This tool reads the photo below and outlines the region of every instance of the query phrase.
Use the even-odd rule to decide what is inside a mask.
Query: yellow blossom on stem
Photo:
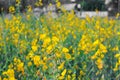
[[[65,56],[67,60],[71,59],[71,55],[69,53],[65,53]]]
[[[98,45],[100,46],[100,48],[101,52],[106,53],[107,51],[106,45],[105,47],[103,44]]]
[[[32,48],[33,52],[36,52],[38,50],[38,46],[37,45],[33,45]]]
[[[58,0],[56,3],[57,8],[60,8],[61,4]]]
[[[100,68],[100,71],[103,67],[103,62],[99,57],[96,62],[96,64],[99,70]]]
[[[11,13],[15,13],[15,7],[14,6],[10,6],[9,9],[10,14]]]
[[[8,80],[15,80],[15,76],[14,73],[15,73],[13,69],[9,69],[1,74],[6,75],[8,76]]]
[[[17,70],[19,73],[21,70],[23,75],[24,73],[24,63],[22,62],[18,64],[17,65]]]
[[[63,69],[65,62],[63,62],[59,65],[61,66],[58,66],[59,71],[60,70]]]
[[[44,40],[46,38],[46,34],[40,34],[39,40],[40,38],[40,40]]]
[[[57,58],[61,58],[62,57],[61,54],[62,53],[56,52],[56,56]]]
[[[36,55],[35,55],[32,60],[33,60],[34,64],[38,67],[40,64],[40,56]]]
[[[118,58],[120,57],[120,53],[116,53],[118,54],[114,54],[116,55],[113,57]]]
[[[61,74],[63,76],[65,76],[67,70],[65,68]]]
[[[28,66],[31,66],[32,64],[32,62],[28,62]]]
[[[68,50],[65,46],[62,50],[63,53],[65,53],[69,52],[69,48]]]
[[[30,6],[27,6],[28,12],[32,12],[32,6],[28,5]]]
[[[81,70],[80,69],[80,75],[82,76],[86,74]]]
[[[120,17],[120,13],[117,13],[116,15],[116,19],[118,19]]]

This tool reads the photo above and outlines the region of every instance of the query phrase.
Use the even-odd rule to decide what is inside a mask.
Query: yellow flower
[[[29,63],[28,61],[28,66],[31,66],[32,64],[31,60]]]
[[[96,74],[97,75],[101,72],[97,71]]]
[[[99,44],[99,40],[97,39],[93,44],[94,48],[95,47]]]
[[[120,65],[120,57],[118,60],[118,64]]]
[[[30,18],[30,15],[26,15],[27,20],[30,20],[31,16]]]
[[[71,55],[69,53],[65,53],[65,56],[67,60],[71,59]]]
[[[81,70],[80,69],[80,75],[82,76],[86,74]]]
[[[55,36],[53,36],[52,39],[53,42],[58,42],[59,40],[60,39]]]
[[[100,48],[101,52],[106,53],[107,51],[106,45],[105,47],[103,44],[100,44]]]
[[[23,75],[24,73],[24,64],[19,58],[18,60],[15,56],[14,61],[14,67],[18,72],[22,72]]]
[[[116,15],[116,19],[118,19],[120,15],[120,13],[117,13]]]
[[[68,75],[66,80],[71,80],[71,76],[69,75]]]
[[[14,71],[13,69],[9,69],[1,74],[6,75],[7,75],[9,80],[11,80],[9,79],[15,80]]]
[[[120,32],[117,32],[117,35],[120,35]]]
[[[52,62],[48,64],[50,65],[48,66],[53,67],[54,64]]]
[[[32,50],[31,50],[26,57],[27,61],[28,60],[34,56],[34,54]]]
[[[33,45],[32,48],[32,49],[35,53],[38,49],[38,46],[37,45]]]
[[[24,63],[22,62],[17,65],[17,69],[19,72],[24,70]]]
[[[48,66],[45,64],[44,63],[42,70],[43,68],[43,72],[44,71],[48,69]]]
[[[47,53],[50,54],[53,48],[53,45],[49,45],[46,50]]]
[[[100,57],[102,60],[104,58],[104,54],[101,54]]]
[[[40,38],[38,39],[43,40],[46,38],[46,34],[40,34]]]
[[[97,58],[97,57],[101,55],[100,49],[99,48],[93,56],[91,56],[92,61],[93,60]]]
[[[42,0],[39,0],[38,4],[39,2],[39,6],[43,6]]]
[[[61,66],[58,66],[59,71],[60,70],[63,69],[65,62],[63,62],[59,65]]]
[[[32,45],[36,45],[37,43],[37,39],[34,39],[31,44]]]
[[[52,3],[49,3],[49,6],[52,6]]]
[[[118,46],[116,46],[111,50],[116,51],[120,50],[119,49]]]
[[[48,37],[46,37],[43,41],[43,43],[42,47],[44,47],[48,46],[48,45],[51,41],[52,40]]]
[[[97,58],[97,57],[98,56],[94,55],[92,56],[91,57],[92,61],[93,60]]]
[[[68,49],[64,47],[62,50],[63,53],[65,53],[69,52],[69,49]]]
[[[119,69],[119,63],[117,61],[115,67],[113,70],[116,71]]]
[[[57,58],[61,58],[61,54],[58,52],[56,52],[56,56]]]
[[[64,80],[64,76],[60,76],[59,75],[58,80]]]
[[[63,76],[65,76],[67,70],[65,68],[61,74]]]
[[[60,8],[61,4],[59,1],[56,3],[57,8]]]
[[[119,68],[114,68],[113,71],[117,71],[118,69]]]
[[[13,67],[13,64],[11,64],[7,67],[10,69],[14,68]]]
[[[10,6],[9,9],[10,14],[11,13],[15,13],[15,7],[14,6]]]
[[[16,4],[19,5],[21,2],[21,0],[16,0]]]
[[[69,68],[68,73],[71,74],[72,72],[71,68],[70,70]]]
[[[38,7],[39,6],[39,2],[36,2],[35,5],[36,6]]]
[[[40,56],[36,55],[33,57],[33,60],[34,64],[38,67],[40,64]]]
[[[28,12],[32,12],[32,8],[30,5],[28,6],[27,7]]]
[[[43,60],[46,61],[47,59],[46,55],[44,58],[43,56]]]
[[[15,56],[14,61],[15,65],[16,64],[21,62],[21,60],[16,58]]]
[[[96,62],[96,64],[99,70],[100,68],[100,71],[103,67],[103,62],[99,57]]]
[[[74,78],[76,77],[76,74],[74,72],[72,75],[72,78]],[[74,80],[75,79],[73,79],[73,80]]]
[[[120,57],[120,53],[116,53],[118,54],[114,54],[116,55],[113,57],[118,58]]]

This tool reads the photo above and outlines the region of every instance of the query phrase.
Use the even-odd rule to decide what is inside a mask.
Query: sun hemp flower
[[[69,52],[69,48],[68,50],[65,46],[62,50],[63,53],[65,53]]]
[[[32,59],[34,63],[35,66],[36,64],[37,68],[40,64],[40,56],[36,55],[32,58]]]
[[[59,65],[61,66],[58,66],[59,71],[60,70],[63,69],[65,62],[63,62]]]
[[[11,13],[15,13],[15,7],[14,6],[10,6],[9,9],[10,14]]]
[[[15,77],[14,73],[15,73],[13,69],[8,69],[8,70],[3,72],[2,74],[5,75],[7,75],[8,78],[4,78],[3,80],[5,79],[10,80],[16,80]]]
[[[57,8],[60,8],[61,4],[59,0],[56,0],[56,4]]]
[[[67,70],[65,68],[61,74],[63,76],[65,76]]]
[[[96,64],[99,70],[101,70],[103,67],[103,63],[102,59],[98,58],[96,62]]]

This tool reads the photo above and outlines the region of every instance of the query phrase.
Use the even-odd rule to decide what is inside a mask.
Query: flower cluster
[[[93,80],[102,79],[109,80],[118,78],[120,69],[120,23],[119,25],[120,20],[116,19],[110,19],[107,17],[103,18],[97,17],[93,17],[91,18],[87,15],[85,19],[81,19],[74,15],[74,11],[70,11],[72,12],[64,12],[62,13],[64,14],[57,18],[53,18],[49,16],[40,16],[37,20],[32,13],[26,13],[23,15],[18,14],[11,17],[11,19],[4,18],[3,23],[2,22],[2,18],[0,18],[1,23],[0,24],[0,79],[7,80],[25,80],[23,79],[30,80],[28,79],[37,80],[35,79],[42,80]],[[56,0],[58,8],[60,5],[58,0],[57,1]],[[15,9],[11,8],[11,12],[15,11],[13,10]],[[31,11],[31,8],[29,7],[29,11]]]

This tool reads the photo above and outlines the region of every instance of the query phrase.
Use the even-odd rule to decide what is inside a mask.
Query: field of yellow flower
[[[19,14],[15,15],[12,15],[12,18],[8,19],[9,18],[0,18],[0,80],[109,80],[120,79],[120,20],[116,19],[110,19],[107,17],[103,18],[97,17],[93,17],[91,18],[87,15],[85,19],[81,19],[76,16],[75,16],[73,11],[69,12],[66,12],[58,18],[52,18],[50,14],[47,15],[50,17],[44,16],[40,16],[40,17],[36,19],[31,13],[26,13],[23,17]]]

